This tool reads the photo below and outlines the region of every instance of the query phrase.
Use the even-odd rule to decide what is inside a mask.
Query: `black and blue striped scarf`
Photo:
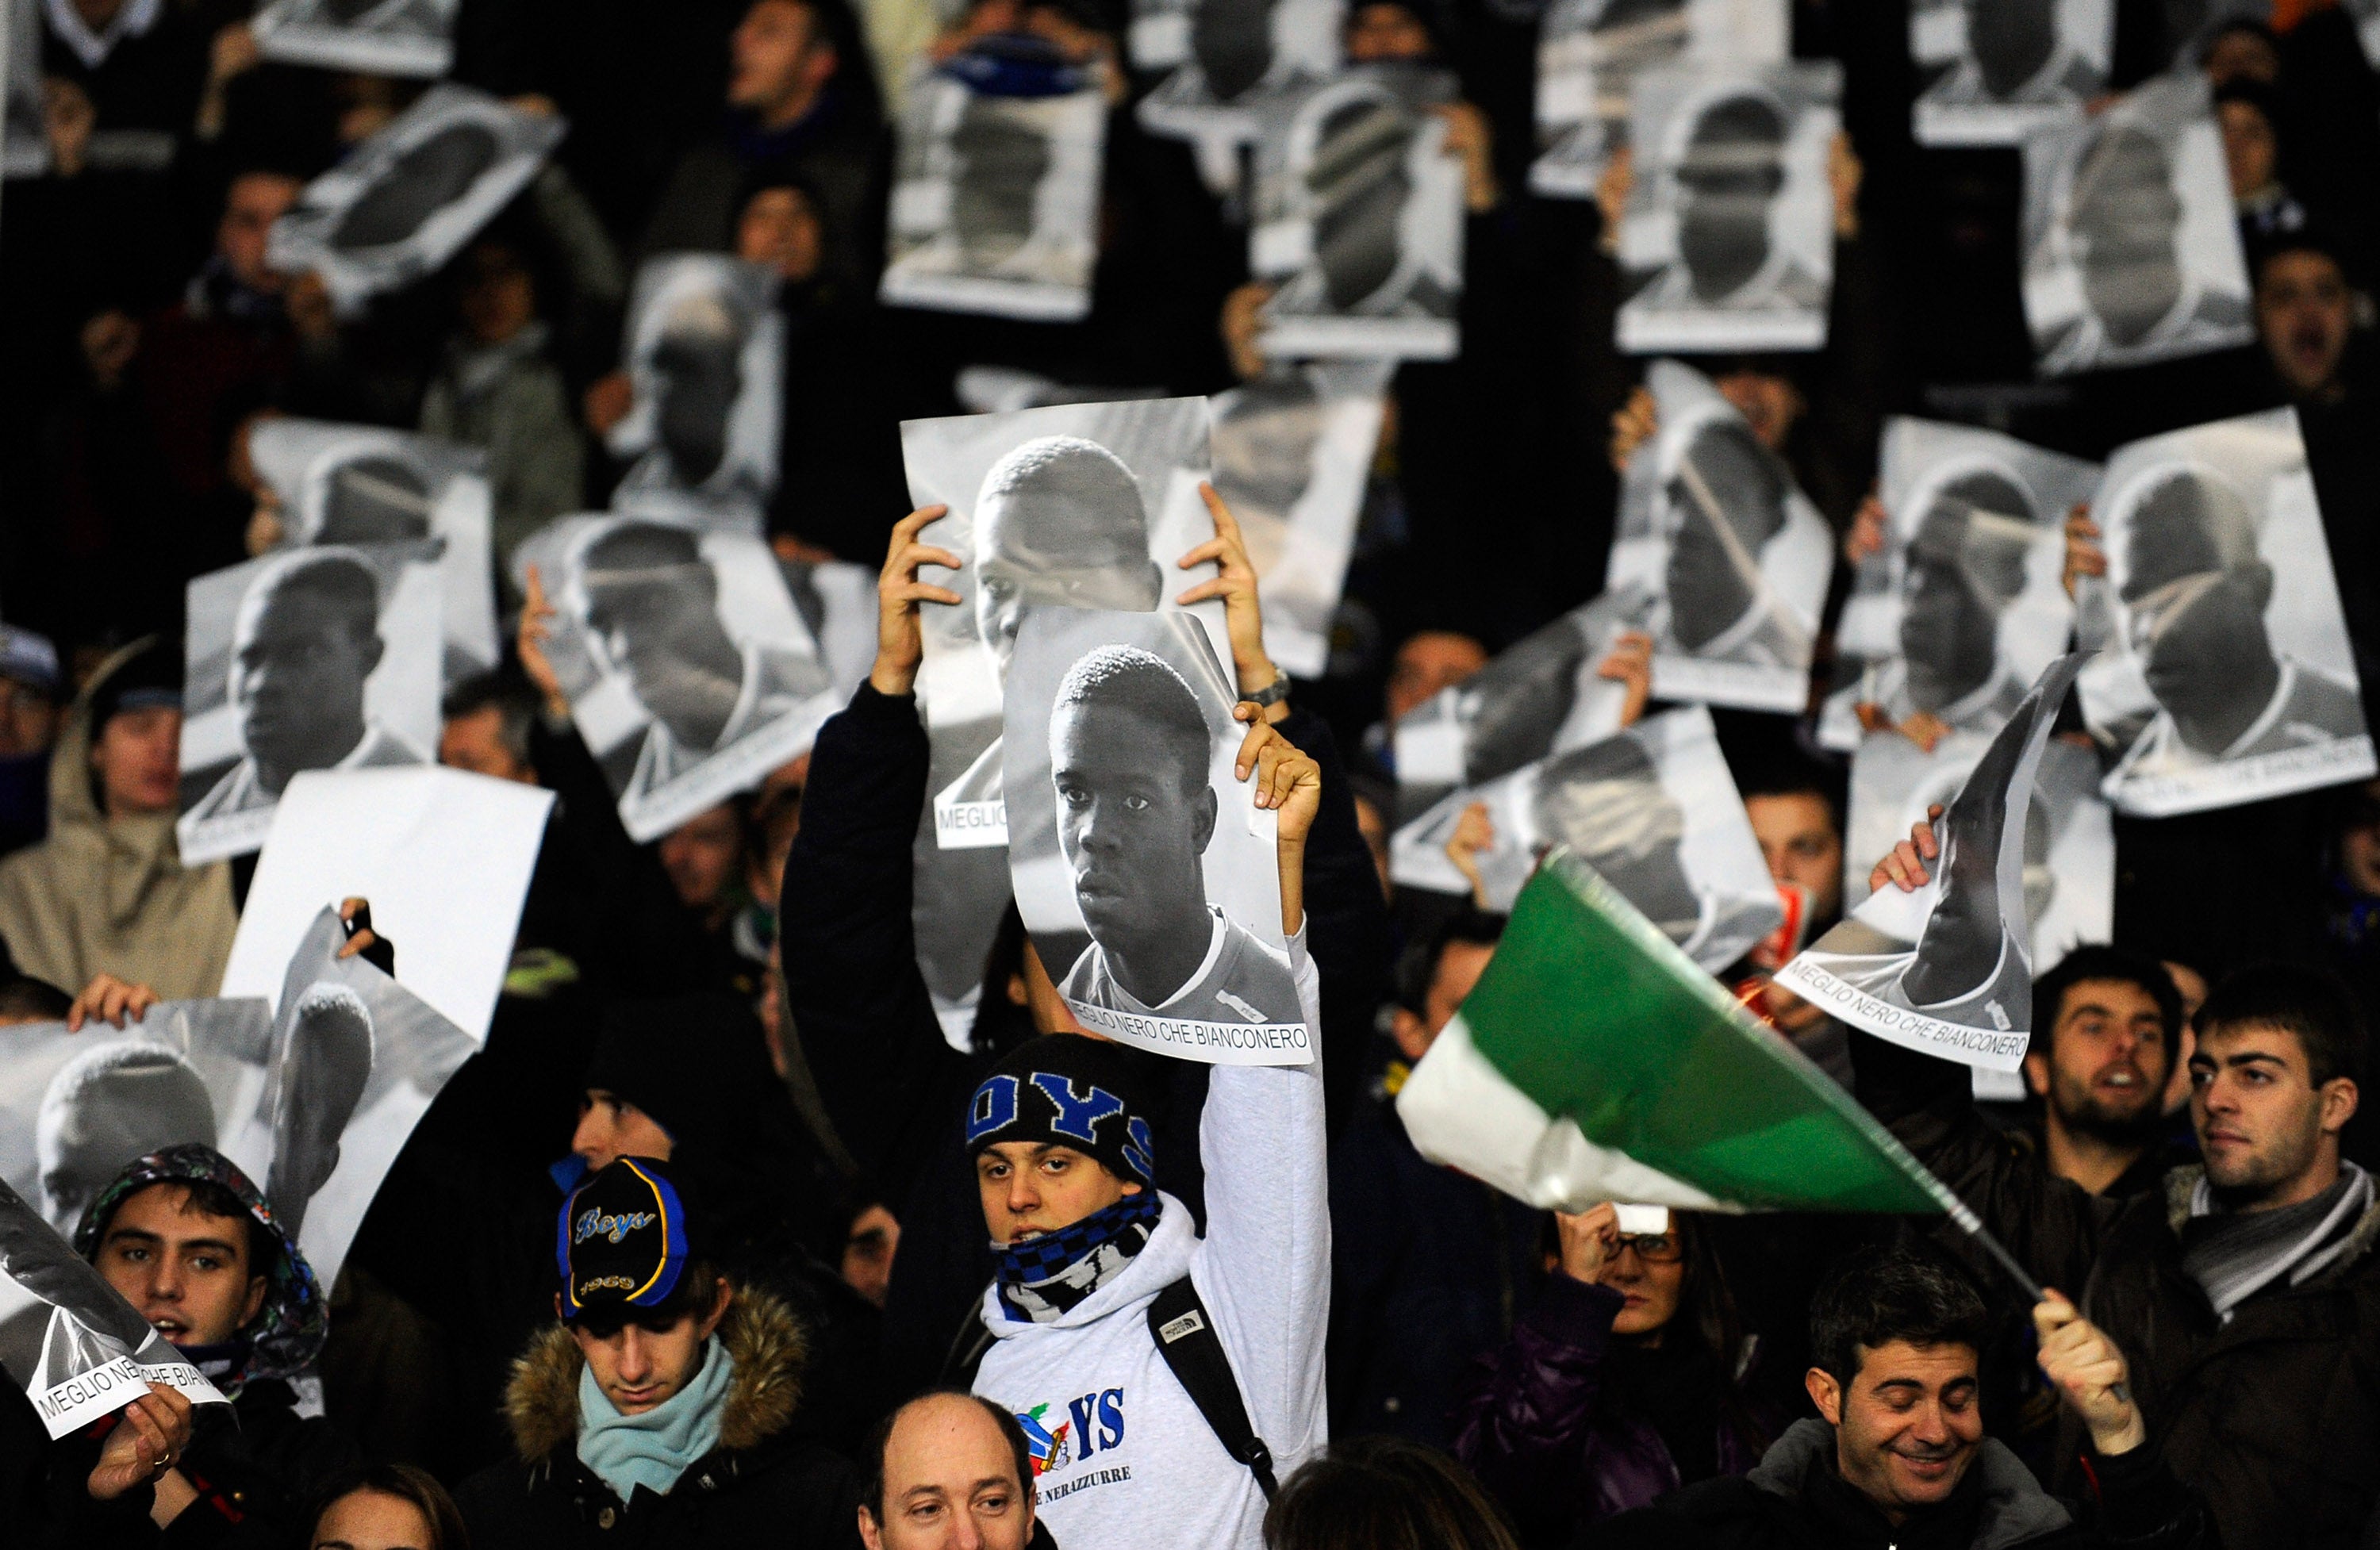
[[[1161,1214],[1160,1199],[1154,1190],[1144,1189],[1066,1227],[1005,1245],[995,1245],[997,1288],[1002,1308],[1016,1322],[1054,1322],[1119,1274],[1148,1243]]]

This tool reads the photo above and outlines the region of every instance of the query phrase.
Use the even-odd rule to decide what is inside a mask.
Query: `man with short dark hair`
[[[861,1492],[858,1530],[868,1550],[1058,1550],[1035,1511],[1035,1473],[1028,1439],[1014,1415],[993,1402],[957,1389],[937,1389],[909,1401],[884,1420],[864,1448],[859,1461],[868,1472]]]
[[[1732,87],[1712,92],[1696,109],[1671,172],[1677,213],[1676,260],[1633,297],[1631,304],[1658,309],[1804,310],[1825,307],[1827,287],[1790,252],[1775,244],[1770,228],[1770,207],[1788,181],[1783,160],[1793,122],[1785,105],[1762,88]]]
[[[353,551],[334,547],[298,550],[253,581],[241,601],[231,645],[229,699],[241,715],[243,756],[186,815],[193,822],[270,808],[294,775],[306,770],[366,769],[428,762],[421,755],[370,715],[366,689],[386,649],[379,626],[380,584],[370,564]]]
[[[2162,963],[2111,947],[2083,944],[2034,981],[2034,995],[2035,1040],[2022,1065],[2026,1085],[2042,1103],[2041,1147],[2049,1169],[2092,1194],[2119,1198],[2152,1187],[2172,1159],[2159,1144],[2165,1127],[2164,1095],[2180,1049],[2182,1021],[2180,995]]]
[[[468,678],[447,692],[442,708],[443,722],[438,753],[440,764],[498,779],[533,785],[540,783],[532,755],[532,736],[541,707],[535,689],[516,673],[499,670]]]
[[[2090,1434],[2094,1504],[2072,1507],[2046,1494],[2016,1455],[1984,1433],[1978,1365],[1992,1320],[1973,1284],[1939,1254],[1911,1248],[1880,1248],[1852,1254],[1821,1288],[1811,1313],[1812,1360],[1804,1385],[1819,1417],[1794,1423],[1747,1476],[1708,1480],[1590,1532],[1592,1546],[1730,1547],[1736,1550],[1806,1545],[2075,1546],[2107,1544],[2173,1550],[2212,1543],[2205,1512],[2168,1471],[2127,1388],[2126,1355],[2055,1292],[2034,1309],[2041,1369]]]
[[[1778,607],[1758,567],[1763,550],[1791,523],[1791,478],[1783,462],[1767,449],[1744,422],[1730,417],[1710,420],[1693,436],[1669,478],[1666,493],[1670,550],[1665,573],[1670,633],[1681,648],[1693,655],[1767,664],[1790,664],[1804,659],[1807,635]]]
[[[188,1447],[152,1483],[128,1487],[113,1473],[92,1472],[85,1500],[61,1505],[63,1522],[109,1544],[119,1534],[167,1530],[170,1542],[210,1542],[244,1523],[232,1544],[260,1543],[258,1532],[297,1532],[312,1495],[360,1460],[352,1443],[328,1421],[300,1417],[290,1379],[313,1367],[327,1334],[327,1297],[274,1208],[237,1167],[207,1145],[177,1144],[127,1162],[92,1199],[73,1233],[74,1246],[148,1323],[232,1401],[230,1407],[199,1406]],[[96,1439],[79,1439],[63,1447],[53,1479],[91,1469]]]
[[[690,1211],[668,1169],[652,1159],[623,1156],[586,1179],[562,1205],[555,1229],[556,1323],[539,1336],[517,1363],[506,1404],[516,1456],[471,1478],[457,1496],[474,1540],[491,1545],[589,1543],[615,1528],[622,1542],[662,1547],[776,1542],[828,1546],[855,1540],[858,1495],[848,1465],[822,1447],[792,1435],[807,1344],[800,1323],[773,1297],[735,1286],[707,1256],[708,1215]]]
[[[2355,1540],[2380,1496],[2371,1471],[2349,1460],[2363,1439],[2380,1440],[2380,1403],[2360,1375],[2380,1368],[2380,1207],[2368,1174],[2340,1155],[2339,1133],[2357,1108],[2365,1037],[2348,995],[2316,971],[2272,964],[2240,971],[2216,986],[2195,1019],[2191,1120],[2205,1162],[2166,1169],[2154,1188],[2121,1198],[2096,1195],[2054,1171],[2039,1149],[2013,1146],[1973,1114],[1964,1068],[1854,1035],[1860,1096],[2045,1285],[2083,1290],[2084,1310],[2136,1359],[2131,1384],[2167,1458],[2204,1496],[2229,1550]],[[1935,848],[1929,833],[1896,847],[1897,877],[1879,867],[1876,886],[1921,886]],[[2058,1474],[2072,1477],[2071,1449],[2062,1449]]]

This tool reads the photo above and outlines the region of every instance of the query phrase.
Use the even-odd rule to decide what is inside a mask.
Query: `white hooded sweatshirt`
[[[973,1389],[1015,1411],[1033,1446],[1039,1512],[1061,1544],[1159,1550],[1260,1550],[1265,1500],[1251,1471],[1230,1456],[1165,1362],[1148,1326],[1147,1306],[1161,1290],[1188,1272],[1229,1356],[1252,1423],[1283,1480],[1327,1441],[1324,1365],[1330,1251],[1321,1065],[1214,1067],[1200,1125],[1208,1232],[1198,1238],[1188,1207],[1168,1194],[1152,1238],[1117,1278],[1052,1323],[1016,1321],[989,1290],[982,1315],[997,1338],[983,1359]],[[1318,981],[1301,932],[1289,950],[1306,1026],[1319,1030]]]

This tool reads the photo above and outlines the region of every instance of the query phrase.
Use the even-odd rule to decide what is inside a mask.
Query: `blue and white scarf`
[[[1016,1322],[1054,1322],[1116,1277],[1147,1244],[1161,1215],[1160,1199],[1154,1190],[1145,1189],[1066,1227],[1005,1245],[994,1245],[997,1284],[1001,1303]]]

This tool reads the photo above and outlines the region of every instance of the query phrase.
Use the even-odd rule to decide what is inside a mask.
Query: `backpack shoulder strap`
[[[1268,1502],[1276,1495],[1277,1485],[1270,1451],[1253,1427],[1230,1360],[1189,1276],[1185,1275],[1160,1291],[1148,1308],[1148,1322],[1158,1350],[1228,1453],[1250,1470]]]

